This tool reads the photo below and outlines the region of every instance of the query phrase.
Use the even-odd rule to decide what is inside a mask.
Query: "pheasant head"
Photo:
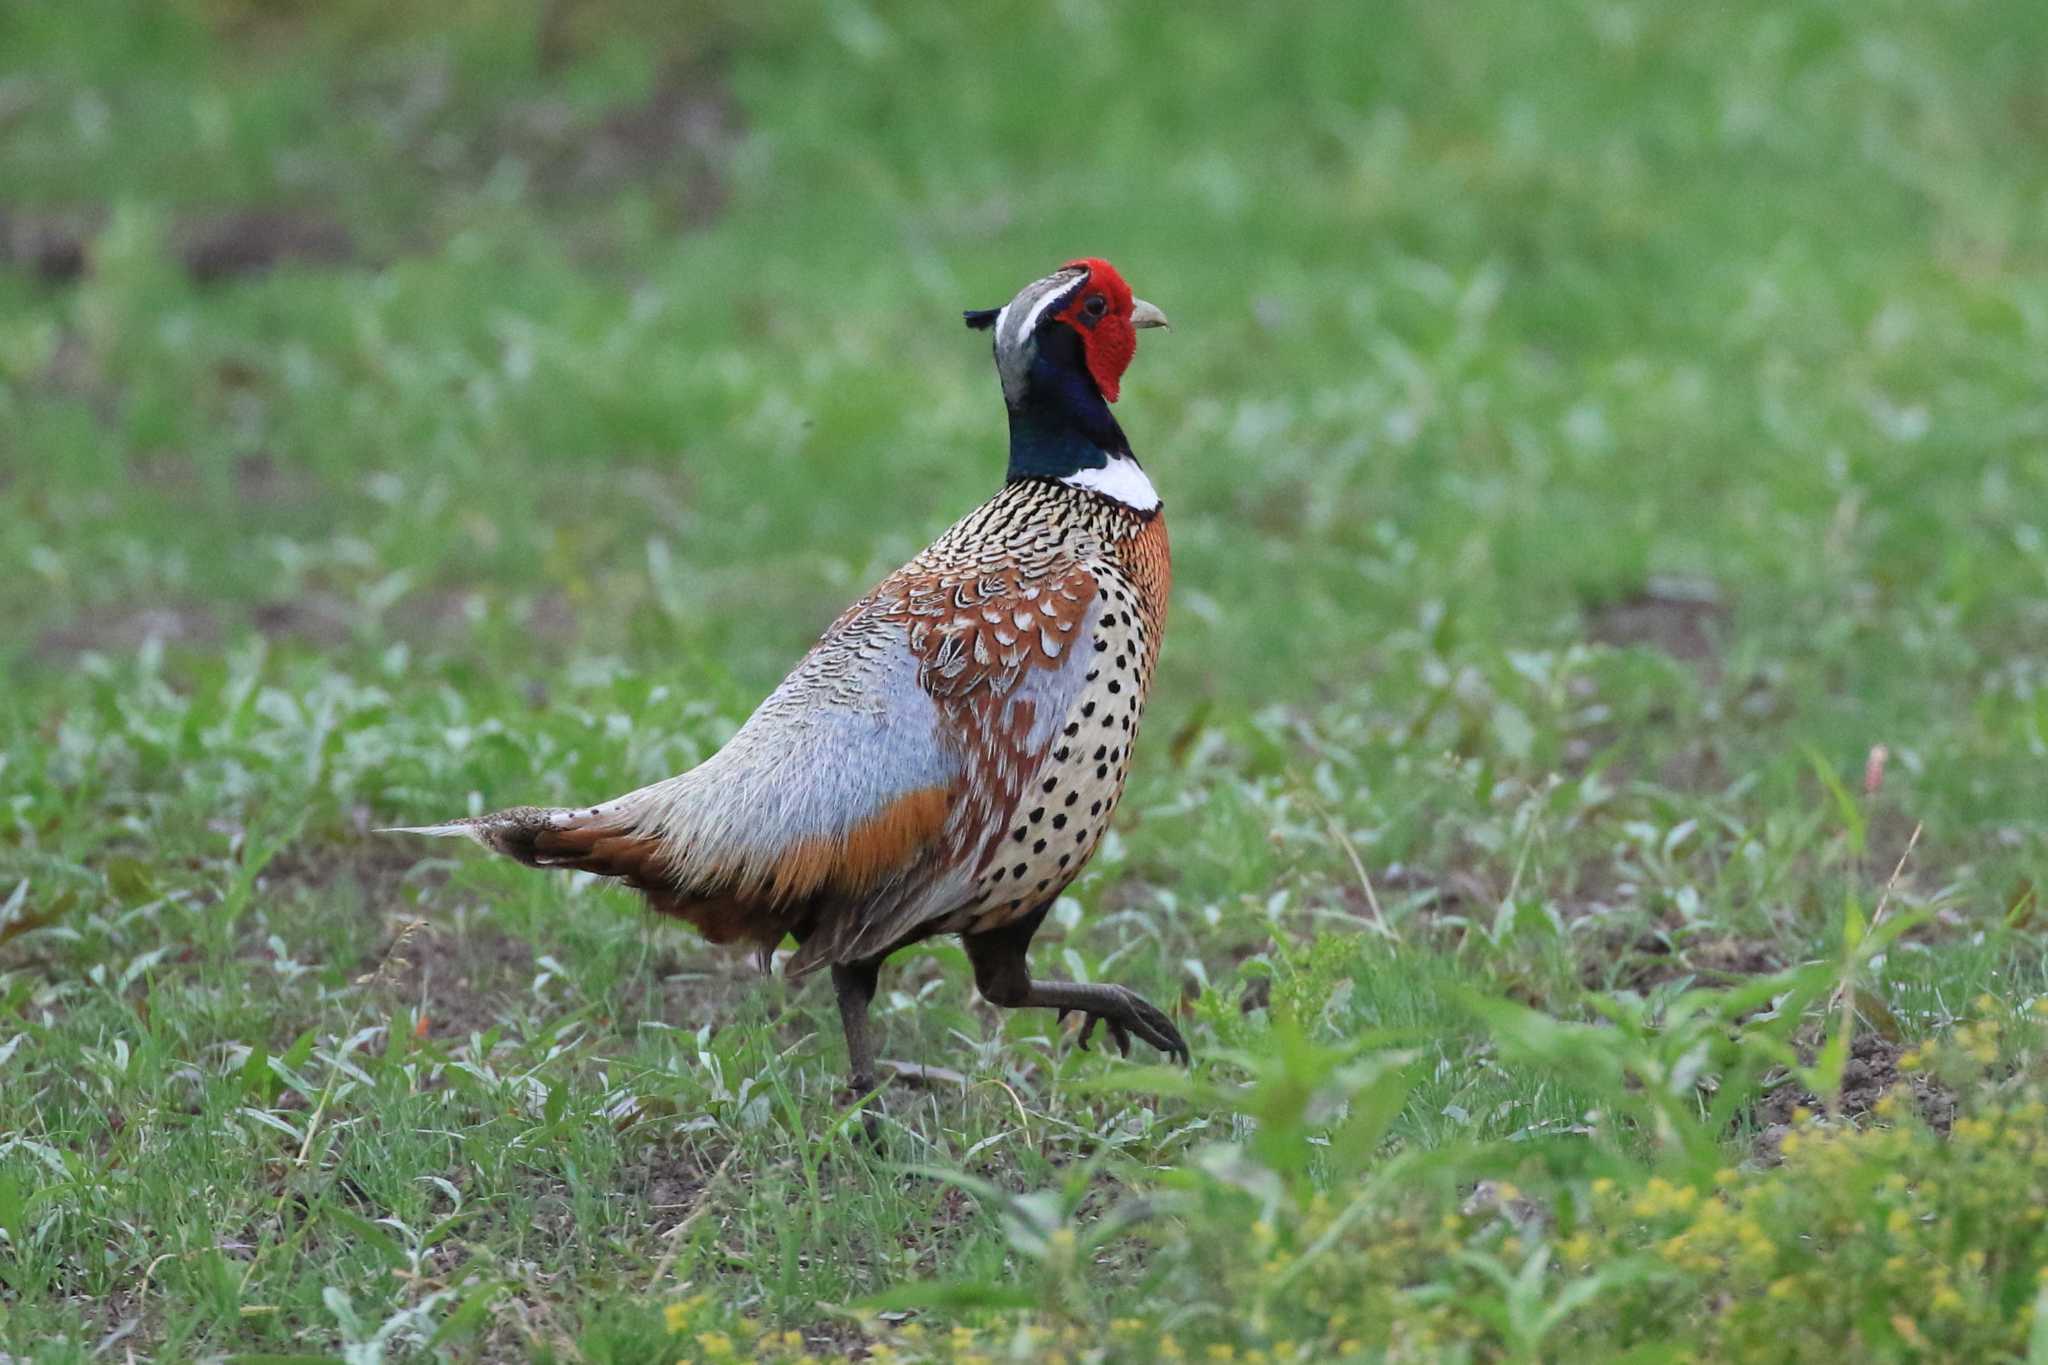
[[[1121,380],[1135,353],[1138,329],[1168,325],[1163,311],[1136,296],[1117,270],[1103,259],[1081,258],[1026,286],[1001,309],[971,310],[964,314],[968,327],[992,331],[994,356],[1010,417],[1011,441],[1010,479],[1054,477],[1088,486],[1087,471],[1103,471],[1094,482],[1119,472],[1114,461],[1135,463],[1128,442],[1107,406],[1118,398]]]

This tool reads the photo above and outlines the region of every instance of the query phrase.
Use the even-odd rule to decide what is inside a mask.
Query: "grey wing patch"
[[[919,682],[919,660],[909,651],[902,622],[848,614],[787,677],[718,753],[691,771],[620,798],[636,831],[662,838],[679,873],[716,870],[729,879],[747,881],[804,841],[839,840],[909,793],[952,786],[961,762],[943,741],[940,712]]]

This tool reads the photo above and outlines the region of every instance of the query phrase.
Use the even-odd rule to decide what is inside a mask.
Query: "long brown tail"
[[[669,857],[660,838],[633,830],[617,802],[595,807],[565,808],[519,807],[429,826],[389,828],[378,832],[469,838],[488,849],[533,867],[574,869],[614,878],[644,895],[652,910],[691,922],[714,943],[751,942],[764,962],[790,926],[780,910],[716,887],[693,887]]]
[[[612,813],[601,808],[565,809],[526,806],[424,827],[396,827],[377,831],[441,837],[467,837],[486,848],[532,867],[573,869],[620,879],[657,900],[674,894],[674,878],[663,857],[659,839],[624,828]]]

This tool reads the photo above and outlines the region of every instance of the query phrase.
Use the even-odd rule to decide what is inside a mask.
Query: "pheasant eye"
[[[1107,308],[1106,299],[1100,295],[1090,295],[1083,304],[1083,311],[1089,318],[1100,318],[1105,312]]]

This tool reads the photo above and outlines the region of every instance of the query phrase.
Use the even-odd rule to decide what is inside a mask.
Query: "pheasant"
[[[1009,420],[1009,472],[1001,490],[845,611],[722,749],[694,769],[610,800],[579,808],[520,807],[400,832],[466,838],[532,866],[578,869],[617,879],[642,893],[654,910],[689,921],[712,942],[750,944],[766,963],[787,937],[798,944],[783,970],[792,982],[827,966],[836,991],[856,1095],[877,1088],[869,1009],[883,961],[899,949],[938,934],[960,934],[981,995],[995,1006],[1082,1013],[1081,1047],[1103,1023],[1125,1057],[1134,1035],[1184,1062],[1190,1049],[1167,1014],[1125,986],[1033,979],[1026,950],[1050,907],[1098,849],[1122,791],[1160,646],[1171,571],[1162,503],[1109,407],[1136,349],[1136,330],[1167,323],[1106,261],[1087,257],[1029,284],[1002,308],[966,312],[968,327],[989,332]]]

